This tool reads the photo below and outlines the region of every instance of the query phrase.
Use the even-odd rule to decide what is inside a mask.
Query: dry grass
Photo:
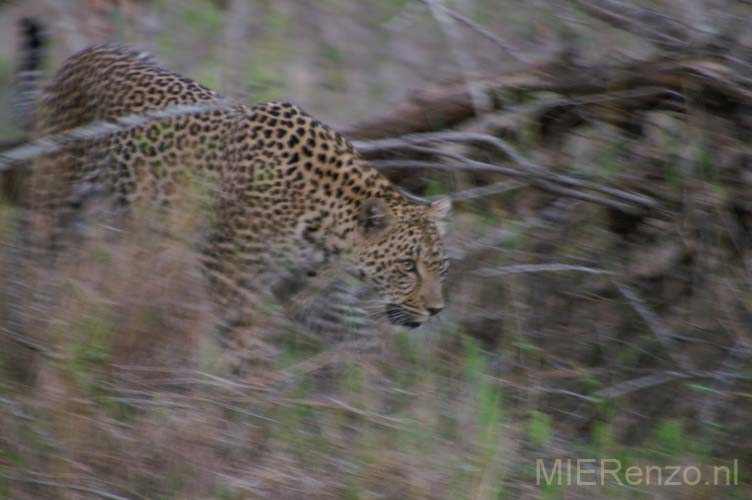
[[[131,498],[243,498],[254,495],[269,498],[336,498],[351,495],[370,497],[368,492],[441,498],[450,486],[462,490],[476,483],[483,490],[487,471],[500,467],[496,450],[506,432],[489,433],[478,423],[479,409],[470,380],[441,373],[441,346],[424,331],[420,336],[381,337],[382,342],[365,349],[318,344],[288,328],[283,317],[271,335],[282,353],[272,364],[274,386],[262,386],[257,377],[247,380],[228,378],[221,365],[221,354],[212,340],[211,304],[204,295],[193,249],[173,236],[157,234],[153,227],[129,224],[123,229],[95,225],[69,250],[57,258],[53,269],[38,265],[22,274],[34,296],[3,290],[9,305],[20,305],[25,345],[9,335],[2,336],[4,378],[0,416],[1,490],[11,498],[75,498],[91,496],[90,489]],[[3,262],[4,274],[16,262],[8,249]],[[4,318],[18,314],[5,307]],[[29,350],[28,343],[41,347],[39,351]]]
[[[642,442],[644,451],[663,447],[662,443],[648,445],[652,432],[628,437],[637,422],[657,421],[680,410],[660,408],[636,395],[629,405],[656,414],[638,418],[618,401],[595,400],[607,376],[632,378],[637,363],[659,369],[666,361],[624,360],[623,344],[635,332],[642,332],[631,342],[639,349],[656,349],[628,303],[587,295],[609,288],[609,277],[575,273],[512,273],[501,282],[471,275],[471,271],[530,259],[528,243],[506,233],[504,255],[481,237],[490,235],[480,219],[469,214],[459,214],[451,242],[456,259],[450,293],[453,305],[446,317],[416,332],[400,333],[375,323],[352,339],[324,341],[327,332],[310,332],[290,322],[275,304],[261,306],[262,334],[279,352],[266,368],[268,376],[239,379],[225,373],[213,336],[210,302],[205,295],[190,236],[155,230],[154,224],[129,224],[120,229],[96,225],[56,262],[54,272],[38,267],[23,276],[38,293],[33,297],[15,294],[5,281],[3,317],[10,320],[15,299],[28,314],[22,337],[44,350],[36,353],[9,335],[2,336],[0,402],[0,492],[8,498],[287,498],[532,498],[563,495],[567,498],[632,497],[634,489],[566,489],[535,487],[535,458],[616,453],[644,456],[627,445]],[[584,241],[596,253],[597,224],[563,231],[565,239],[529,225],[528,235],[546,234],[548,244],[575,246]],[[696,453],[679,430],[673,459],[690,462]],[[12,231],[4,230],[3,276],[10,272]],[[596,348],[611,361],[585,362]],[[14,210],[3,210],[3,227],[11,227]],[[597,328],[597,343],[586,337],[590,324]],[[600,244],[609,249],[614,242],[606,236]],[[680,406],[695,409],[695,402]]]

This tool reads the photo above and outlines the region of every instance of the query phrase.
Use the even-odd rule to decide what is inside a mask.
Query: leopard
[[[213,219],[201,252],[201,265],[216,314],[230,324],[252,323],[253,291],[273,286],[275,270],[281,269],[306,277],[332,269],[343,270],[376,292],[382,317],[395,325],[416,329],[445,308],[444,288],[449,262],[445,241],[445,226],[452,207],[449,196],[429,201],[408,194],[364,160],[348,139],[288,101],[247,105],[222,96],[207,87],[158,63],[153,56],[126,45],[105,44],[89,47],[69,57],[38,94],[31,116],[34,138],[59,137],[92,124],[123,125],[92,139],[74,138],[59,151],[37,158],[31,166],[29,185],[29,224],[35,245],[55,249],[67,227],[94,193],[127,213],[142,205],[179,209],[178,199],[196,177],[206,183]],[[134,122],[129,118],[164,112],[158,119]],[[172,116],[167,112],[187,108],[189,112]]]

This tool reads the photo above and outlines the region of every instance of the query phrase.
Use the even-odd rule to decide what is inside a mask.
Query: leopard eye
[[[416,264],[415,260],[411,259],[405,259],[401,261],[401,262],[403,269],[408,272],[414,272],[416,269]]]

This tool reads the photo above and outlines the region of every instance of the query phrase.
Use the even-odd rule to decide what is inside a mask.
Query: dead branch
[[[154,121],[174,118],[199,113],[204,113],[219,110],[226,110],[238,105],[228,101],[220,100],[201,104],[177,105],[116,118],[110,121],[99,121],[61,133],[39,139],[0,153],[0,173],[16,164],[21,163],[42,155],[58,152],[67,145],[74,142],[84,140],[95,140],[121,131],[139,127]]]
[[[66,490],[76,491],[93,495],[102,498],[110,500],[129,500],[128,498],[118,495],[93,487],[47,480],[22,477],[0,473],[0,477],[10,481],[22,482],[37,485]]]
[[[61,359],[61,357],[51,352],[43,346],[24,335],[18,333],[4,327],[5,326],[0,325],[0,333],[6,337],[22,346],[39,353],[44,356],[50,359]]]
[[[678,380],[689,379],[713,379],[724,378],[738,380],[748,380],[752,379],[752,374],[728,373],[717,371],[691,371],[666,371],[654,373],[625,381],[600,391],[596,394],[601,398],[612,399],[624,396],[635,392]]]
[[[607,400],[619,398],[643,390],[652,388],[679,380],[700,379],[714,379],[720,377],[727,377],[738,380],[747,380],[752,379],[752,374],[733,374],[710,371],[660,371],[625,381],[596,392],[591,396],[564,389],[541,386],[527,386],[519,384],[497,377],[487,377],[492,381],[498,384],[529,392],[535,392],[547,394],[560,394],[595,404]]]
[[[551,182],[532,178],[528,173],[505,167],[498,166],[472,160],[466,163],[448,164],[436,162],[413,160],[376,160],[369,163],[373,167],[381,169],[428,169],[458,171],[462,170],[469,171],[487,171],[499,173],[528,180],[537,187],[545,191],[562,196],[590,202],[628,213],[639,213],[642,209],[633,205],[621,202],[600,196],[559,186]]]
[[[373,118],[344,130],[343,134],[352,139],[376,139],[419,132],[433,131],[454,126],[458,123],[475,115],[472,99],[463,80],[440,84],[430,85],[409,95],[406,99],[382,116]],[[529,67],[525,69],[494,77],[481,77],[474,80],[479,89],[491,101],[491,109],[500,109],[500,103],[496,97],[497,92],[507,88],[527,88],[544,86],[545,82],[540,75],[534,74],[534,68]]]
[[[444,3],[428,0],[420,0],[425,4],[429,5],[430,8],[439,9],[457,21],[465,25],[480,35],[493,43],[518,62],[527,63],[532,62],[532,59],[513,48],[510,44],[503,40],[497,35],[470,19],[443,4]]]
[[[660,48],[675,50],[687,47],[692,40],[695,29],[684,24],[656,10],[616,0],[574,0],[576,4],[589,15],[619,29],[626,31],[652,43]]]
[[[505,181],[485,186],[472,188],[457,192],[449,193],[449,196],[453,201],[458,202],[506,193],[512,191],[528,186],[528,183],[517,181]]]
[[[589,403],[596,404],[601,401],[598,398],[564,389],[548,387],[538,385],[532,386],[528,386],[498,377],[486,376],[487,379],[494,383],[504,386],[511,387],[518,390],[532,393],[553,394],[564,395],[585,401]]]
[[[475,270],[472,274],[478,276],[488,278],[494,278],[514,274],[548,272],[578,272],[590,274],[615,274],[614,272],[602,269],[594,268],[583,266],[558,263],[548,263],[544,264],[525,264],[504,266],[495,268],[483,268]]]
[[[646,196],[621,190],[589,181],[553,172],[525,157],[507,142],[499,138],[485,134],[454,132],[413,134],[397,138],[374,141],[355,141],[355,145],[361,152],[368,154],[402,149],[424,154],[447,157],[459,162],[451,166],[416,160],[374,160],[370,163],[377,168],[436,168],[450,170],[482,170],[525,179],[533,185],[546,191],[607,206],[630,213],[635,213],[645,209],[653,209],[658,205],[655,200]],[[422,145],[443,142],[480,143],[494,148],[520,165],[523,171],[470,159],[459,154],[438,149],[428,148]],[[613,200],[583,192],[580,190],[592,190],[617,199]]]
[[[678,366],[686,371],[688,367],[686,362],[675,354],[674,342],[671,339],[675,337],[657,314],[649,308],[641,298],[629,287],[623,283],[615,282],[614,284],[619,292],[628,302],[648,326],[664,349],[671,360]]]
[[[224,34],[224,40],[223,89],[224,95],[234,98],[243,97],[244,92],[240,70],[243,53],[243,45],[246,29],[246,24],[252,17],[248,0],[230,0],[227,10],[227,21]]]
[[[609,95],[609,110],[620,107],[626,111],[649,110],[677,100],[677,96],[701,102],[709,96],[716,96],[739,105],[752,105],[752,83],[734,69],[733,65],[720,55],[697,55],[688,50],[674,53],[669,57],[658,55],[648,58],[615,64],[605,63],[583,66],[563,60],[562,54],[552,54],[547,61],[511,71],[476,77],[473,81],[479,90],[490,99],[492,110],[501,110],[510,107],[505,97],[530,93],[553,93],[564,98],[576,100],[571,105],[577,106],[577,99],[598,95]],[[472,99],[463,80],[432,85],[413,93],[385,114],[346,129],[342,132],[351,139],[372,140],[415,133],[435,131],[453,127],[475,116]],[[729,113],[728,109],[710,106],[706,111],[719,114]],[[685,109],[674,104],[671,108],[681,112]],[[634,97],[647,89],[651,89],[640,98]]]
[[[612,399],[624,396],[628,394],[667,383],[680,379],[685,379],[690,377],[689,373],[672,371],[667,371],[652,374],[625,381],[605,389],[598,392],[599,396],[606,399]]]
[[[605,186],[592,182],[553,172],[525,157],[506,141],[500,138],[486,134],[453,132],[417,134],[401,137],[395,140],[374,141],[369,143],[358,143],[361,151],[368,153],[380,148],[399,149],[402,141],[402,147],[411,147],[415,144],[438,142],[455,142],[478,143],[493,147],[513,160],[527,172],[535,177],[560,183],[569,186],[601,192],[647,208],[654,208],[658,203],[649,197]],[[423,149],[418,152],[431,152],[451,157],[456,160],[463,161],[476,162],[456,154],[438,150],[429,150]]]
[[[482,90],[475,81],[474,75],[475,71],[473,57],[461,49],[461,36],[458,31],[453,18],[440,0],[421,0],[428,8],[445,34],[448,41],[456,63],[461,70],[470,96],[475,114],[479,115],[490,108],[490,99]]]
[[[732,388],[734,380],[723,375],[731,373],[739,373],[744,365],[752,356],[752,347],[742,338],[738,338],[719,365],[715,379],[713,383],[715,390],[711,393],[707,395],[705,403],[700,413],[700,421],[710,424],[717,423],[717,418],[721,413],[721,408],[728,399],[728,392],[723,392]]]

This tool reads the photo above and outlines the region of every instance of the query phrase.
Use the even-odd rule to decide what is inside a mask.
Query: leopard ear
[[[373,237],[382,234],[389,226],[391,222],[391,214],[389,208],[383,200],[378,198],[372,198],[365,201],[361,206],[358,220],[363,233],[367,237]]]
[[[445,220],[450,215],[452,207],[452,203],[451,198],[447,197],[443,197],[436,200],[431,203],[430,208],[435,218],[439,221]]]
[[[444,235],[446,227],[446,221],[451,213],[452,203],[450,197],[443,197],[432,202],[429,209],[436,221],[440,234]]]

